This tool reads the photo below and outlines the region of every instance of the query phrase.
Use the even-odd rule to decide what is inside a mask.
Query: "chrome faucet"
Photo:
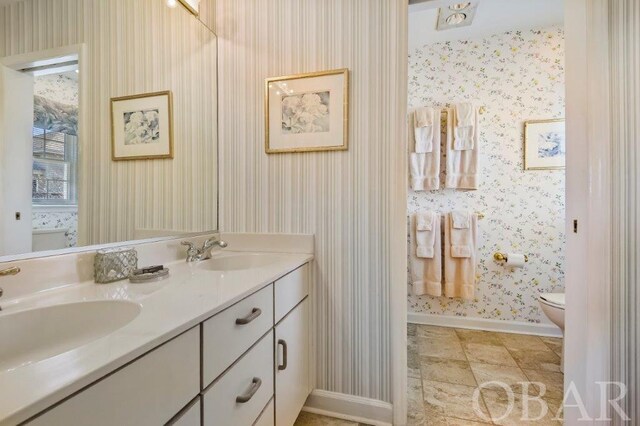
[[[192,262],[199,261],[209,259],[211,258],[211,250],[216,246],[223,248],[227,247],[227,243],[223,241],[216,237],[213,237],[206,240],[203,245],[202,248],[198,249],[193,242],[185,241],[181,242],[181,244],[187,246],[187,255],[186,262]]]
[[[8,276],[11,275],[15,275],[19,273],[21,271],[19,267],[11,267],[6,269],[0,270],[0,277]],[[3,290],[4,289],[0,288],[0,299],[3,295]],[[0,310],[1,312],[2,308],[0,305]]]

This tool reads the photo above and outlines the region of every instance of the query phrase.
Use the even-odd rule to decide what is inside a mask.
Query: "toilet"
[[[32,230],[32,252],[41,251],[62,249],[68,247],[67,238],[68,228],[38,228]]]
[[[560,328],[564,337],[564,324],[565,302],[565,293],[544,293],[539,295],[538,301],[543,311],[550,321],[551,321]],[[561,361],[561,370],[564,371],[564,339],[563,340],[562,354]]]

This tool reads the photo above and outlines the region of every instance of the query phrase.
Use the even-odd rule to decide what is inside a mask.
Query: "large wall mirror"
[[[218,229],[218,186],[216,37],[207,21],[210,0],[201,0],[199,15],[179,2],[163,0],[0,0],[0,257],[65,250],[84,246],[212,231]]]

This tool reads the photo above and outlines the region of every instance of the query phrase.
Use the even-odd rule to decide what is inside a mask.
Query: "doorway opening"
[[[80,71],[78,54],[59,54],[43,52],[33,54],[28,57],[4,58],[2,67],[4,94],[2,101],[9,107],[7,125],[3,126],[3,166],[2,180],[12,185],[4,185],[2,197],[12,204],[12,215],[6,215],[3,219],[5,229],[12,228],[12,232],[3,233],[0,255],[19,254],[76,247],[78,243],[78,209],[79,147]]]

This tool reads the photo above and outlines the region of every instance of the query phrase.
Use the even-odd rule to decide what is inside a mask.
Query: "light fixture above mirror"
[[[199,15],[199,6],[200,0],[179,0],[181,4],[182,4],[192,13],[197,16]],[[170,1],[174,1],[175,3],[175,0],[168,0]]]

